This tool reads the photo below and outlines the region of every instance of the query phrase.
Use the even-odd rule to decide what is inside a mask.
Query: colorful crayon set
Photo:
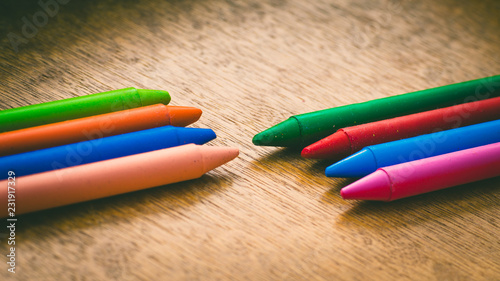
[[[21,214],[90,200],[201,177],[205,173],[237,157],[239,153],[238,148],[205,146],[201,145],[217,137],[211,129],[187,128],[182,127],[195,122],[200,118],[202,110],[192,107],[169,106],[170,96],[166,91],[129,88],[0,111],[0,190],[0,201],[7,202],[8,177],[16,176],[16,214]],[[7,217],[7,209],[0,211],[0,216]]]
[[[500,176],[500,75],[490,77],[354,104],[294,116],[256,135],[253,139],[253,144],[260,145],[294,147],[303,147],[301,155],[306,158],[329,159],[337,162],[326,168],[325,174],[330,177],[364,177],[342,189],[340,194],[345,199],[390,201],[493,177]]]
[[[189,128],[183,127],[197,121],[202,114],[201,110],[193,107],[169,106],[170,96],[166,91],[127,88],[118,90],[0,111],[0,190],[0,201],[7,201],[10,176],[16,178],[17,215],[197,178],[209,171],[237,157],[239,152],[238,148],[201,146],[217,137],[211,129]],[[345,199],[389,201],[493,177],[500,176],[500,75],[481,79],[293,116],[286,120],[256,135],[253,139],[255,145],[302,147],[301,155],[306,158],[329,159],[337,162],[326,168],[325,174],[330,177],[364,177],[341,190],[340,194]],[[3,218],[8,215],[5,208],[0,214]]]

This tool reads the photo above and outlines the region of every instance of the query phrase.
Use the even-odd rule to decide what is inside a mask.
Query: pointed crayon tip
[[[203,154],[204,171],[205,173],[236,158],[239,154],[239,148],[227,147],[201,146],[200,146],[201,153]]]
[[[298,122],[295,118],[290,118],[262,132],[255,135],[252,141],[255,145],[264,146],[278,146],[287,147],[296,146],[300,145],[301,141],[301,137],[300,130]]]
[[[376,160],[371,150],[366,148],[342,160],[331,165],[325,169],[325,175],[329,177],[362,177],[374,172],[377,168]]]
[[[146,106],[161,103],[166,105],[170,102],[171,98],[168,92],[163,90],[138,89],[136,89],[140,97],[142,106]]]
[[[266,131],[262,131],[264,132],[259,133],[253,137],[252,141],[254,145],[260,145],[258,146],[265,145],[271,141],[267,141],[268,137],[266,133]]]
[[[301,152],[301,156],[305,158],[311,158],[310,156],[312,152],[312,151],[309,146],[307,147],[305,147]]]
[[[180,106],[167,106],[169,116],[171,125],[178,127],[182,127],[186,126],[195,122],[200,118],[202,114],[202,110],[194,107]]]
[[[348,200],[368,200],[385,201],[389,201],[391,197],[391,183],[388,176],[385,171],[379,169],[373,173],[343,188],[340,192],[343,199]]]
[[[204,144],[216,138],[216,135],[214,131],[210,129],[202,128],[192,128],[176,127],[176,131],[180,140],[182,140],[182,144],[194,143],[199,145]]]
[[[306,158],[321,159],[341,159],[351,154],[351,145],[348,137],[343,131],[339,131],[333,134],[310,145],[303,149],[301,155]]]

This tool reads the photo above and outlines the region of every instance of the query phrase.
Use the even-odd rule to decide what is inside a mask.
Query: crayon
[[[170,101],[170,96],[167,91],[129,88],[116,90],[71,98],[4,110],[0,111],[0,132],[10,131],[52,123],[118,111],[161,103],[167,105]]]
[[[478,124],[410,138],[366,147],[360,151],[326,168],[325,172],[326,176],[333,177],[362,177],[374,172],[379,168],[421,159],[476,147],[498,142],[500,142],[500,120],[487,122]]]
[[[254,145],[294,147],[304,147],[333,133],[340,128],[351,126],[424,111],[493,97],[500,96],[500,75],[489,77],[460,83],[394,96],[348,105],[292,116],[286,120],[254,136],[253,141]]]
[[[341,191],[341,195],[344,199],[365,200],[390,201],[464,184],[489,178],[500,176],[500,142],[491,144],[422,159],[386,167],[380,168],[373,173],[345,187]]]
[[[197,121],[200,117],[202,112],[199,108],[176,106],[168,106],[161,104],[147,106],[115,112],[65,121],[12,131],[0,133],[0,156],[4,156],[73,143],[92,139],[105,137],[158,127],[167,125],[180,126],[185,126]]]
[[[16,215],[72,204],[139,190],[198,178],[207,172],[237,157],[239,152],[237,148],[205,146],[188,144],[182,146],[164,149],[67,168],[60,174],[56,171],[52,171],[20,177],[16,174],[11,174],[15,179]],[[8,180],[2,180],[0,188],[0,202],[8,202]],[[5,217],[9,214],[5,204],[0,213],[0,217]]]
[[[340,129],[335,133],[303,149],[302,156],[308,158],[315,158],[340,160],[358,151],[367,146],[387,142],[454,128],[494,120],[500,118],[500,97],[448,107],[414,114],[364,124]]]
[[[168,126],[154,128],[113,136],[39,150],[6,156],[0,158],[0,179],[6,179],[8,171],[13,171],[16,175],[21,176],[53,170],[105,160],[135,154],[191,143],[198,144],[203,144],[215,138],[215,133],[210,129],[188,128]]]

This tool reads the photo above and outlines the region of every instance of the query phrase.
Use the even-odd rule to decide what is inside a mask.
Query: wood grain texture
[[[340,198],[339,189],[351,181],[327,178],[322,174],[329,162],[301,159],[297,151],[251,145],[253,135],[287,118],[291,115],[493,75],[500,74],[500,5],[498,1],[476,1],[322,0],[312,1],[290,0],[173,0],[169,1],[93,0],[59,5],[59,12],[14,50],[9,38],[14,33],[22,37],[23,17],[30,21],[40,9],[36,2],[2,1],[0,7],[0,108],[4,109],[131,86],[167,90],[172,94],[172,104],[202,107],[204,113],[194,127],[209,127],[216,131],[218,138],[209,144],[235,146],[241,149],[240,157],[196,180],[40,212],[19,217],[16,233],[18,261],[16,275],[8,273],[6,263],[2,262],[0,278],[19,280],[500,280],[500,191],[498,178],[389,203],[347,202]],[[8,248],[6,228],[2,227],[0,248],[3,262]]]

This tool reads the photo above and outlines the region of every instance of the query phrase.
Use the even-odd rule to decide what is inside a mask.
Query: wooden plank
[[[240,157],[197,180],[31,214],[19,218],[16,231],[17,270],[15,275],[8,272],[4,262],[0,277],[22,280],[413,280],[500,280],[499,178],[385,204],[342,201],[338,192],[350,180],[326,178],[322,173],[329,162],[302,159],[297,151],[251,145],[252,136],[291,115],[493,75],[500,74],[500,7],[497,1],[385,1],[348,0],[186,1],[123,1],[101,0],[60,3],[58,12],[45,23],[39,13],[37,30],[31,38],[23,35],[24,17],[33,24],[33,14],[43,11],[35,0],[22,4],[7,2],[0,4],[0,108],[4,109],[131,86],[167,90],[172,94],[172,104],[202,107],[204,114],[192,127],[210,127],[219,137],[208,145],[233,145],[241,149]],[[7,232],[3,227],[0,248],[1,255],[8,255]],[[12,43],[13,33],[22,38],[16,53]]]

